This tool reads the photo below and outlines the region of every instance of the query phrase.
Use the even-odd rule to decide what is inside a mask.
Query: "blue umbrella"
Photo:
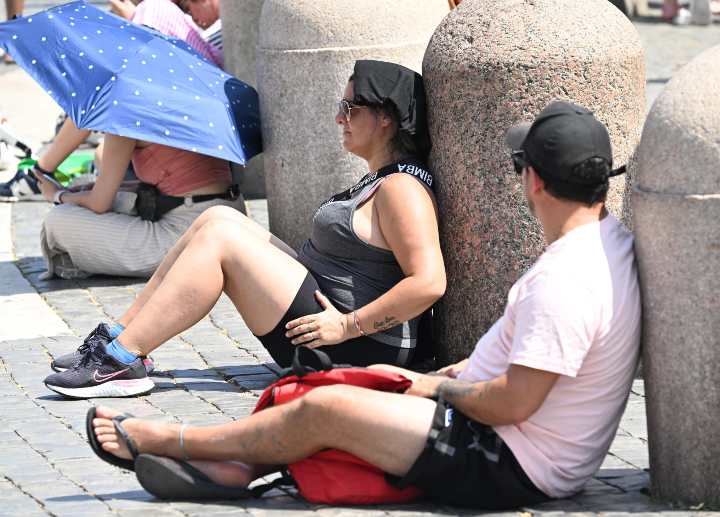
[[[116,16],[80,1],[75,1],[28,16],[0,24],[0,44],[47,92],[69,115],[79,128],[85,128],[166,145],[229,160],[243,165],[262,150],[257,91],[208,62],[184,41],[168,37],[154,30],[132,24]]]

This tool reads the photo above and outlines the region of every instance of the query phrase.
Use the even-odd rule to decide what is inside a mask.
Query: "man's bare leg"
[[[184,452],[179,447],[179,425],[158,423],[134,419],[124,420],[123,425],[138,447],[139,451],[181,459],[187,454],[191,459],[218,461],[238,461],[250,466],[261,464],[283,465],[297,461],[325,448],[335,448],[349,452],[394,475],[405,475],[424,448],[435,410],[435,402],[420,397],[382,392],[344,385],[317,388],[301,398],[281,406],[272,407],[238,421],[212,427],[187,427],[184,432]],[[100,407],[93,423],[97,437],[106,451],[124,458],[131,457],[109,418],[119,413],[108,408]],[[208,468],[208,463],[197,462],[197,466]]]
[[[258,336],[269,332],[285,314],[307,274],[307,270],[293,258],[265,240],[227,220],[212,220],[203,225],[187,243],[161,282],[117,339],[128,350],[137,355],[147,355],[162,343],[193,325],[209,312],[223,291],[227,293],[251,331]]]

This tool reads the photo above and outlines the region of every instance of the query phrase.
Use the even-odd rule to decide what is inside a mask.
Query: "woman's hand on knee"
[[[305,316],[286,323],[286,337],[290,338],[293,345],[303,345],[313,348],[340,343],[352,337],[347,314],[340,313],[320,291],[315,291],[316,298],[325,311],[319,313]]]

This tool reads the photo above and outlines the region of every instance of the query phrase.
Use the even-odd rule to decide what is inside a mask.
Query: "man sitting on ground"
[[[342,385],[320,387],[287,404],[271,407],[239,421],[211,427],[187,427],[130,419],[115,423],[111,419],[119,413],[100,407],[92,426],[105,451],[130,459],[126,443],[114,426],[123,427],[140,452],[175,458],[188,458],[217,485],[244,486],[272,466],[292,463],[328,447],[347,451],[387,471],[397,486],[414,485],[439,502],[488,508],[505,508],[536,503],[550,497],[566,497],[580,490],[598,469],[614,437],[626,402],[638,359],[640,332],[640,302],[632,236],[604,207],[612,161],[610,139],[604,126],[587,110],[566,102],[553,102],[540,113],[532,125],[517,125],[508,132],[508,141],[530,210],[540,220],[548,247],[536,263],[511,289],[504,314],[480,340],[470,358],[430,376],[390,367],[414,381],[405,394],[395,394]]]

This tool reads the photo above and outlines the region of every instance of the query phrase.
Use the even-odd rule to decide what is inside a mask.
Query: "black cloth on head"
[[[353,102],[359,104],[382,105],[390,102],[397,110],[399,117],[399,125],[398,130],[408,133],[422,152],[427,153],[430,148],[430,141],[427,124],[427,118],[426,95],[422,76],[416,72],[400,65],[393,63],[371,60],[357,60],[354,67],[353,82],[354,95]]]

